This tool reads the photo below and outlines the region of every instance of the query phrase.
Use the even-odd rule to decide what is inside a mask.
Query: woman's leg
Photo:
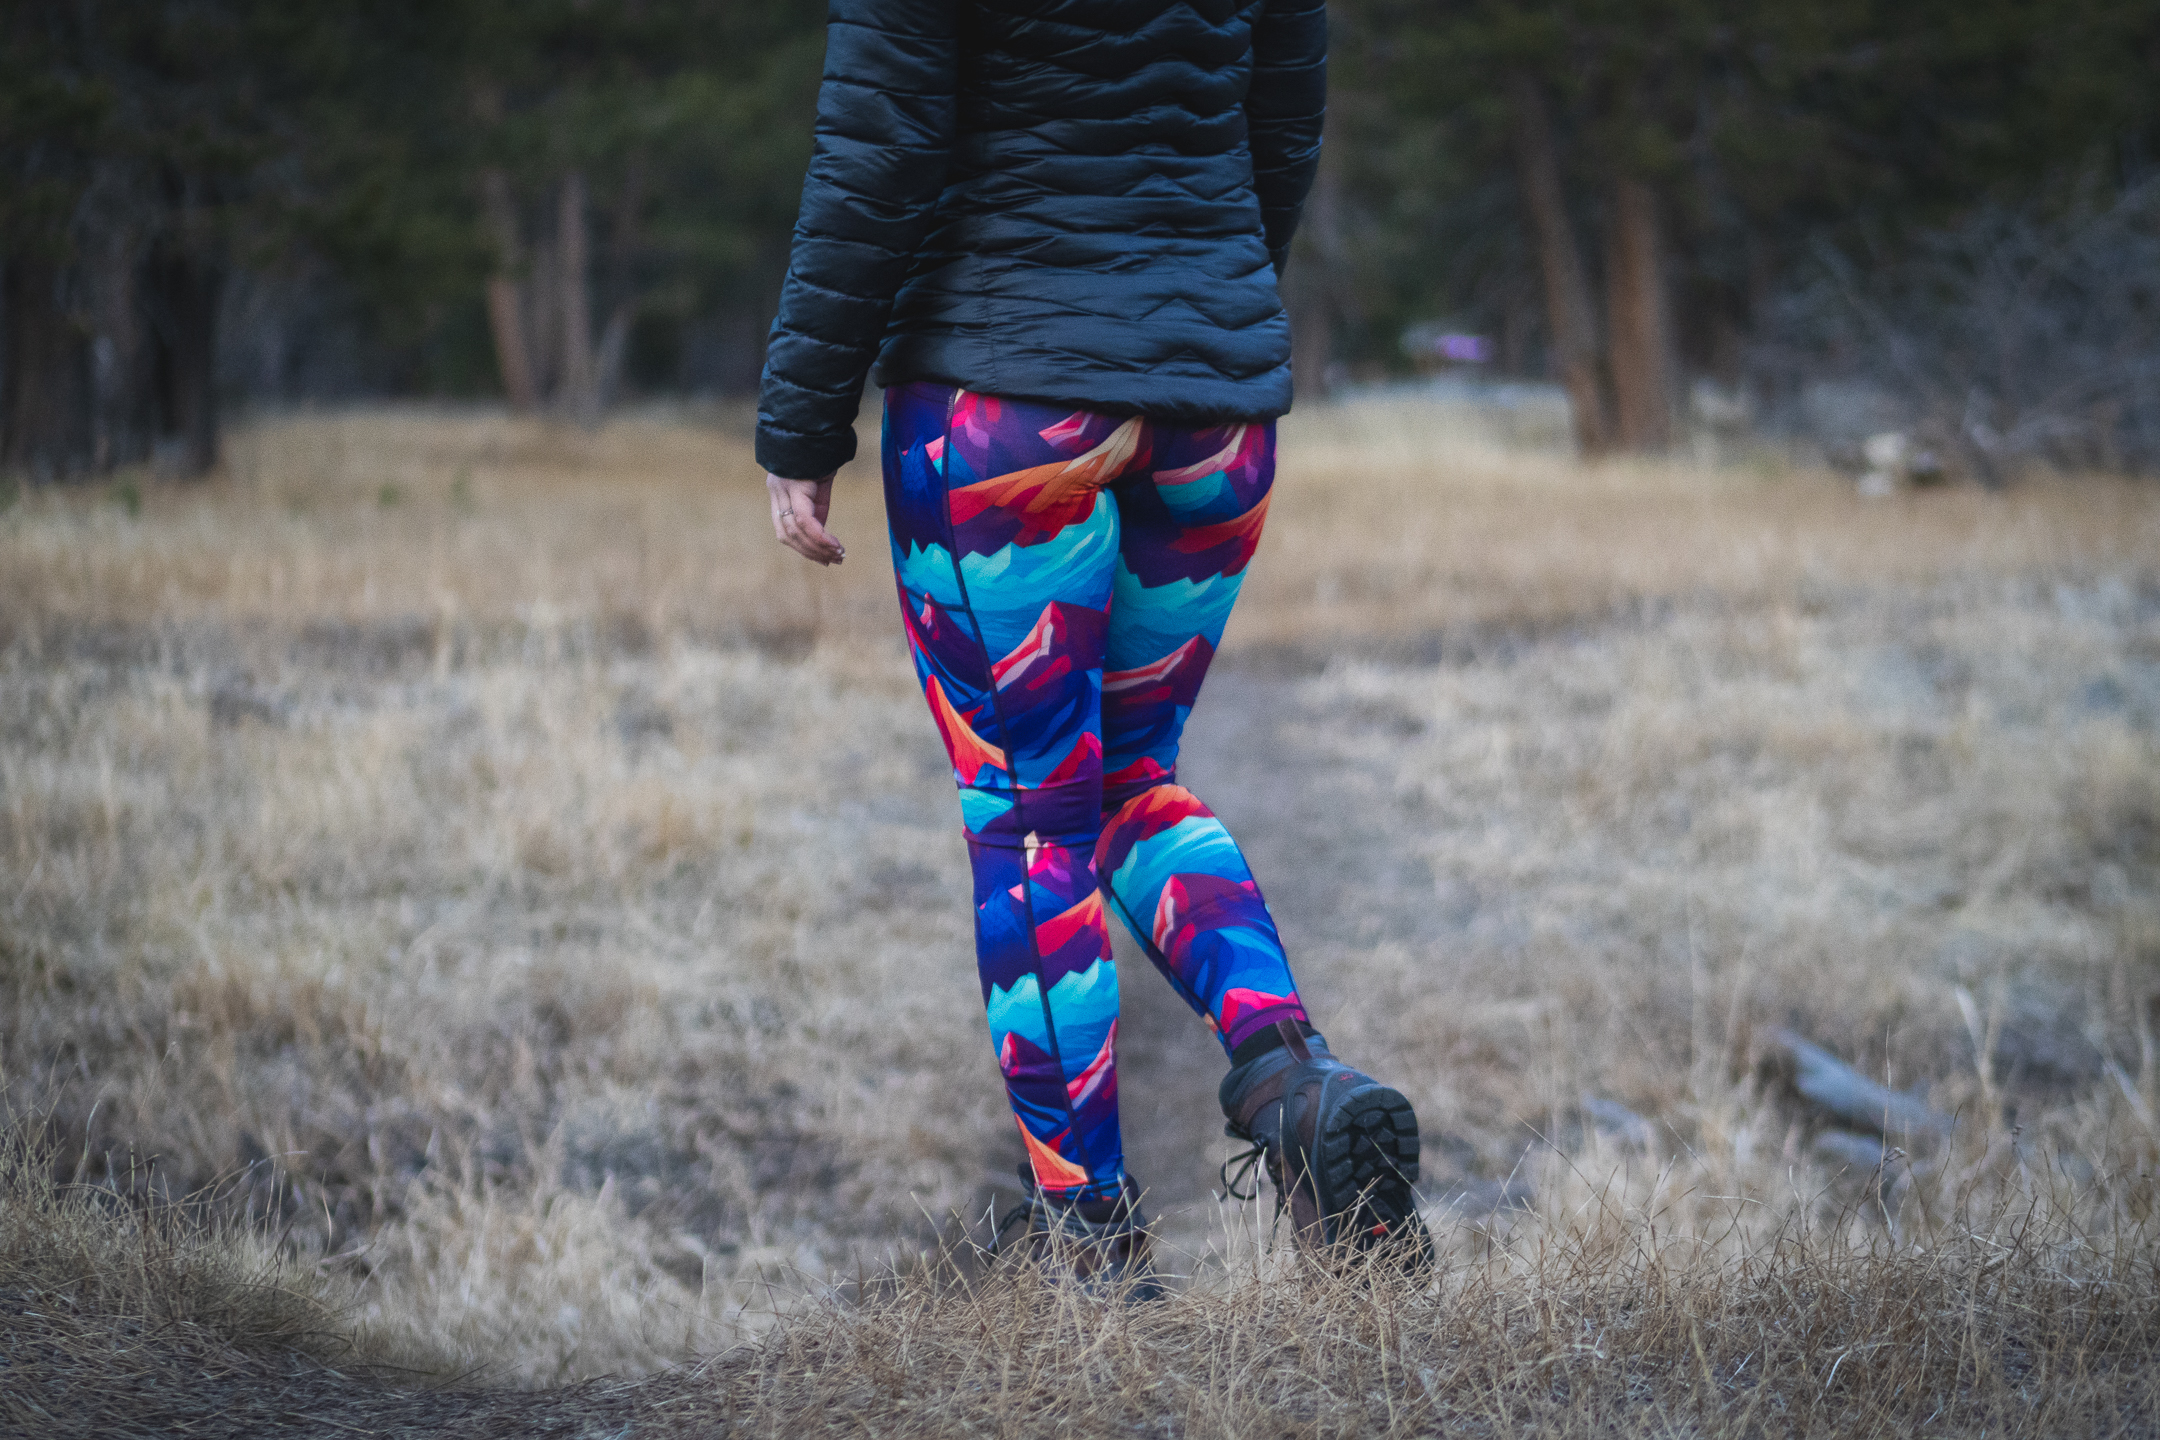
[[[1175,780],[1178,742],[1263,526],[1273,479],[1274,427],[1255,425],[1183,431],[1155,427],[1151,457],[1115,486],[1123,525],[1102,680],[1106,818],[1095,862],[1105,894],[1157,966],[1213,1028],[1233,1061],[1219,1094],[1230,1133],[1254,1143],[1299,1236],[1320,1247],[1387,1248],[1413,1269],[1429,1264],[1431,1250],[1416,1207],[1419,1142],[1415,1114],[1403,1095],[1335,1059],[1307,1021],[1274,924],[1246,862],[1221,822]]]
[[[973,872],[979,968],[993,1043],[1039,1186],[1062,1200],[1104,1200],[1119,1194],[1123,1175],[1114,1063],[1118,984],[1093,865],[1102,791],[1100,689],[1103,646],[1118,550],[1118,509],[1106,485],[1145,448],[1142,422],[995,400],[939,386],[909,385],[888,391],[884,451],[886,498],[901,602],[919,677],[956,772]]]
[[[1191,429],[1154,426],[1150,458],[1116,484],[1122,527],[1103,675],[1104,829],[1094,857],[1104,893],[1152,960],[1234,1056],[1246,1041],[1270,1044],[1280,1021],[1306,1022],[1278,933],[1249,868],[1225,827],[1191,792],[1174,783],[1179,740],[1262,530],[1273,482],[1274,426],[1257,424]]]

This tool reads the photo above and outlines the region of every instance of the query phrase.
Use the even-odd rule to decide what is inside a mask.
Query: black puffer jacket
[[[832,0],[815,148],[762,386],[757,456],[782,477],[820,478],[853,456],[853,423],[866,371],[883,384],[932,379],[991,394],[1190,422],[1273,417],[1290,407],[1289,335],[1275,280],[1317,163],[1324,97],[1325,0]]]

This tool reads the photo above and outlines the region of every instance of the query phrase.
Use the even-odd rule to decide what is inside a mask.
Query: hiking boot
[[[1224,1164],[1225,1190],[1239,1199],[1252,1199],[1257,1190],[1240,1192],[1229,1168],[1243,1160],[1242,1180],[1262,1163],[1276,1188],[1279,1213],[1286,1208],[1300,1242],[1331,1254],[1385,1253],[1413,1272],[1431,1266],[1432,1245],[1417,1211],[1413,1186],[1419,1170],[1419,1136],[1413,1108],[1401,1093],[1334,1059],[1318,1034],[1307,1037],[1293,1021],[1277,1025],[1283,1044],[1231,1069],[1220,1088],[1227,1135],[1249,1142],[1254,1148]]]
[[[1018,1167],[1026,1197],[999,1222],[990,1247],[993,1256],[1018,1255],[1043,1266],[1047,1273],[1076,1280],[1087,1293],[1139,1302],[1160,1300],[1165,1294],[1152,1265],[1150,1238],[1137,1191],[1128,1177],[1121,1194],[1112,1199],[1072,1201],[1042,1192],[1028,1164]]]

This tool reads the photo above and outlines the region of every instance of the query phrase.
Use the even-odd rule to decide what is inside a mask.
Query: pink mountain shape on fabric
[[[1025,839],[1025,871],[1030,881],[1045,881],[1069,886],[1074,879],[1079,857],[1072,848],[1041,840],[1038,835],[1031,833]]]
[[[1225,991],[1222,1003],[1221,1029],[1226,1032],[1233,1031],[1242,1016],[1280,1008],[1303,1009],[1295,996],[1280,996],[1244,987],[1234,987]]]
[[[1203,873],[1176,874],[1166,883],[1159,899],[1150,934],[1157,949],[1168,956],[1178,954],[1194,928],[1196,917],[1227,902],[1235,905],[1242,901],[1261,902],[1256,882]]]
[[[1065,757],[1040,783],[1045,787],[1072,782],[1079,779],[1091,768],[1100,769],[1102,746],[1100,738],[1094,732],[1082,731]]]
[[[1134,416],[1122,424],[1100,443],[1080,456],[1024,469],[949,491],[953,523],[964,524],[986,511],[996,510],[999,521],[1019,523],[1020,531],[1012,543],[1027,545],[1055,534],[1092,513],[1100,490],[1125,469],[1137,453],[1145,422]]]
[[[1159,898],[1151,930],[1151,938],[1159,952],[1168,955],[1172,953],[1172,941],[1179,927],[1180,917],[1190,908],[1183,878],[1174,876],[1166,884]]]
[[[1002,415],[1003,404],[997,397],[964,390],[955,402],[947,426],[947,434],[962,434],[979,445],[988,444]]]
[[[1205,636],[1196,635],[1169,654],[1145,666],[1123,671],[1106,672],[1101,680],[1104,696],[1115,695],[1127,702],[1160,702],[1166,699],[1189,706],[1197,695],[1200,684],[1215,652]]]
[[[1083,445],[1087,428],[1094,417],[1088,411],[1076,412],[1038,432],[1040,438],[1062,451],[1068,451]]]
[[[1075,654],[1095,649],[1107,620],[1103,612],[1061,601],[1049,601],[1024,639],[992,667],[993,682],[1000,690],[1017,683],[1035,689],[1072,672]]]
[[[966,783],[974,783],[985,766],[1001,771],[1006,768],[1005,752],[981,739],[962,715],[953,707],[937,677],[932,675],[927,678],[925,687],[934,718],[956,770],[962,774]]]
[[[1114,1082],[1117,1021],[1113,1018],[1103,1044],[1092,1061],[1080,1075],[1068,1082],[1069,1104],[1076,1110],[1089,1100],[1107,1082]]]
[[[911,650],[928,668],[950,675],[959,675],[972,668],[979,653],[978,641],[928,594],[922,597],[919,606],[911,604],[903,588],[902,614]]]
[[[1150,756],[1142,756],[1133,762],[1105,775],[1105,787],[1144,780],[1154,784],[1168,777],[1171,772]],[[1134,802],[1127,801],[1128,806]]]
[[[908,639],[912,650],[919,655],[936,653],[934,642],[940,619],[935,603],[925,596],[919,612],[903,604],[902,613]]]
[[[1173,487],[1191,483],[1228,470],[1238,463],[1252,427],[1248,425],[1239,425],[1234,428],[1227,444],[1215,454],[1193,464],[1169,470],[1154,472],[1152,478],[1159,487]]]
[[[1243,515],[1215,524],[1196,527],[1185,532],[1171,544],[1170,549],[1182,554],[1198,554],[1235,541],[1239,547],[1236,558],[1221,568],[1223,574],[1233,574],[1243,569],[1256,549],[1274,492],[1270,490],[1260,501]]]
[[[1071,664],[1070,649],[1061,643],[1067,628],[1061,614],[1061,603],[1053,601],[1047,604],[1027,634],[1015,648],[992,666],[992,677],[997,688],[1002,689],[1035,669],[1035,681],[1069,671]]]
[[[902,614],[911,648],[919,654],[928,648],[928,637],[936,621],[937,614],[934,604],[926,594],[919,612],[906,604],[906,592],[902,590]]]

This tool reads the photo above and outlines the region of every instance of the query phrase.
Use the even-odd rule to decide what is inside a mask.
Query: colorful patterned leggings
[[[1115,1069],[1118,987],[1104,911],[1106,902],[1228,1050],[1280,1020],[1305,1018],[1275,926],[1245,861],[1222,823],[1174,778],[1179,739],[1260,535],[1274,474],[1272,424],[1187,428],[992,398],[939,385],[911,384],[887,391],[882,461],[900,600],[919,678],[955,769],[973,870],[978,960],[991,1037],[1038,1184],[1064,1199],[1108,1198],[1124,1179]]]

